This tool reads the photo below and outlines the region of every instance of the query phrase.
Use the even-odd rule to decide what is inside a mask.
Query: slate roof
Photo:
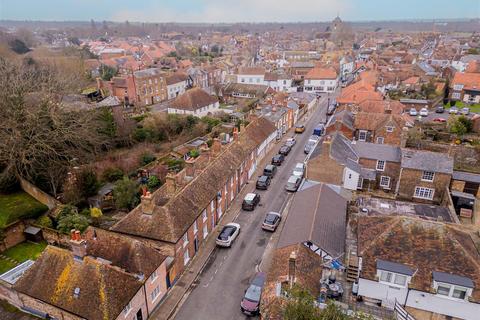
[[[416,270],[409,287],[416,290],[433,293],[433,272],[441,272],[470,279],[474,285],[472,297],[474,302],[480,302],[480,256],[478,244],[473,240],[474,232],[463,226],[452,224],[402,216],[372,216],[368,217],[359,217],[357,228],[359,254],[362,258],[362,270],[359,277],[376,281],[377,261],[382,260],[401,264],[410,268]]]
[[[125,217],[112,227],[114,231],[172,243],[176,243],[215,197],[218,191],[222,189],[228,180],[240,166],[243,161],[263,142],[276,130],[274,124],[263,118],[259,118],[248,125],[243,133],[240,133],[238,139],[225,147],[221,154],[216,158],[188,184],[163,205],[156,204],[152,215],[143,214],[140,206],[134,209]],[[154,192],[154,202],[156,196]]]
[[[456,180],[467,181],[469,182],[480,183],[480,174],[464,172],[460,171],[453,171],[453,173],[452,178]]]
[[[379,160],[381,160],[400,163],[401,159],[401,149],[396,146],[384,144],[379,144],[357,141],[352,146],[360,158]]]
[[[200,88],[194,88],[187,91],[183,94],[175,98],[173,102],[169,105],[173,108],[178,109],[189,110],[194,111],[218,102],[217,98],[209,94]]]
[[[450,284],[457,285],[469,288],[474,288],[474,284],[472,280],[469,278],[443,272],[434,271],[433,274],[433,279],[438,282],[441,282]]]
[[[453,158],[443,153],[436,152],[407,149],[403,148],[402,151],[401,167],[411,169],[449,174],[453,174],[453,167],[454,163]]]
[[[157,68],[148,68],[150,69],[146,69],[137,71],[134,72],[134,76],[137,78],[143,78],[150,77],[162,74],[163,73],[161,69]]]
[[[382,270],[388,271],[405,275],[411,276],[415,273],[415,269],[412,268],[406,265],[399,263],[392,262],[379,259],[377,259],[376,268]]]
[[[132,275],[110,266],[90,257],[85,257],[81,262],[75,261],[72,253],[68,250],[51,246],[47,246],[43,253],[15,284],[14,289],[19,292],[89,320],[97,320],[116,319],[123,309],[142,286],[142,282]],[[80,290],[78,296],[74,298],[74,291],[77,287]]]
[[[187,80],[188,76],[188,75],[182,72],[176,72],[166,77],[166,84],[169,85],[176,84]]]
[[[339,256],[344,252],[346,229],[346,217],[347,201],[341,196],[325,184],[317,184],[297,192],[294,197],[283,229],[276,248],[280,248],[304,242],[310,241],[330,254],[335,257]]]
[[[261,67],[240,67],[238,70],[237,74],[240,75],[264,75],[265,73],[265,68]]]
[[[358,162],[359,158],[352,145],[350,140],[349,140],[340,133],[336,132],[329,136],[325,136],[324,141],[320,141],[310,155],[310,160],[322,154],[324,149],[325,139],[331,138],[329,139],[331,140],[329,149],[330,157],[338,162],[359,173],[360,173],[361,168]]]
[[[329,126],[330,126],[334,125],[337,121],[341,122],[345,125],[352,130],[354,130],[354,118],[352,113],[347,110],[343,110],[338,112],[337,112],[332,115],[329,121]]]

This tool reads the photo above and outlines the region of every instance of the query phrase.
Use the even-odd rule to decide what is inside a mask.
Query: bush
[[[455,100],[451,100],[450,102],[450,106],[455,106],[456,105],[456,101]]]
[[[150,191],[152,191],[156,189],[161,185],[161,181],[154,175],[151,175],[148,179],[147,186]]]
[[[61,219],[62,217],[78,213],[78,208],[72,205],[68,204],[66,205],[61,205],[57,207],[56,212],[57,220]]]
[[[168,168],[168,170],[175,170],[179,171],[183,169],[184,165],[184,161],[181,159],[170,159],[166,161],[166,164]]]
[[[68,234],[72,229],[76,229],[82,232],[89,226],[89,220],[85,216],[78,214],[69,214],[71,215],[67,215],[60,218],[58,224],[57,229],[63,233]]]
[[[150,153],[146,153],[141,156],[141,165],[146,165],[156,160],[156,156]]]
[[[189,151],[189,156],[193,158],[197,158],[200,154],[198,150],[197,149],[193,149]]]
[[[49,216],[43,215],[44,216],[40,216],[36,221],[36,224],[43,227],[49,228],[53,228],[53,222]]]
[[[131,180],[125,177],[123,179],[116,182],[114,188],[113,192],[115,204],[117,208],[124,209],[131,209],[135,207],[139,202],[139,190],[138,186],[136,182]]]
[[[99,188],[99,183],[96,175],[94,171],[90,169],[85,169],[79,172],[77,179],[77,184],[78,190],[80,194],[83,198],[86,198],[91,196],[96,195],[97,192]]]
[[[90,209],[90,216],[95,219],[98,219],[102,217],[103,215],[102,211],[101,210],[101,209],[94,207]]]
[[[124,175],[124,172],[119,168],[114,167],[110,167],[105,170],[102,175],[103,180],[110,182],[114,182],[121,179]]]

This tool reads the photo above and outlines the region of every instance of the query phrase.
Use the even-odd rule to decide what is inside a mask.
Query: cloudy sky
[[[91,20],[162,22],[292,22],[328,21],[339,13],[342,18],[348,20],[429,19],[454,18],[475,18],[480,16],[480,0],[475,0],[0,0],[0,20]]]

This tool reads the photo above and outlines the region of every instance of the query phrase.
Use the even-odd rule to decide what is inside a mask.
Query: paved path
[[[266,213],[270,211],[282,211],[289,203],[293,195],[284,191],[284,186],[296,163],[304,161],[303,147],[317,123],[326,119],[326,105],[327,97],[320,99],[320,107],[315,110],[306,121],[306,130],[304,134],[296,136],[297,143],[278,171],[267,191],[259,191],[261,198],[260,206],[253,212],[245,212],[240,210],[240,204],[244,194],[254,189],[255,179],[252,180],[237,198],[235,203],[223,219],[222,224],[229,222],[233,218],[242,228],[239,237],[230,249],[215,248],[213,236],[205,247],[205,252],[212,251],[210,256],[207,260],[203,252],[198,264],[204,267],[192,267],[192,273],[188,270],[188,279],[194,279],[193,285],[181,301],[175,315],[175,319],[180,320],[186,319],[211,320],[243,319],[248,318],[241,313],[239,303],[252,278],[259,269],[267,270],[270,259],[280,230],[273,234],[263,231],[260,227]],[[267,156],[253,177],[260,175],[265,163],[270,161],[271,156],[279,150],[281,144],[278,144],[271,154]],[[195,275],[201,268],[202,272],[195,279]],[[186,285],[182,290],[187,290],[188,282],[181,285]],[[163,316],[154,319],[166,319],[169,317]],[[291,136],[291,132],[284,137]]]

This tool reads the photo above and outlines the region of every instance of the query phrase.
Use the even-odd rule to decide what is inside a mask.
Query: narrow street
[[[306,156],[303,151],[304,146],[316,125],[326,120],[327,96],[320,98],[319,105],[306,121],[299,121],[307,127],[303,134],[295,135],[297,142],[274,177],[268,191],[257,191],[261,196],[260,205],[252,212],[240,211],[235,221],[241,225],[241,233],[230,249],[216,248],[213,252],[203,270],[195,282],[192,290],[178,310],[175,319],[180,320],[194,319],[199,320],[209,320],[244,319],[249,318],[240,312],[240,301],[252,278],[260,269],[260,264],[266,248],[271,238],[272,233],[261,230],[261,224],[267,212],[272,211],[281,212],[294,194],[285,191],[284,187],[296,163],[305,161]],[[259,167],[249,183],[255,183],[257,176],[262,174],[263,167]],[[286,135],[293,136],[293,129]],[[274,147],[279,150],[281,144]]]

